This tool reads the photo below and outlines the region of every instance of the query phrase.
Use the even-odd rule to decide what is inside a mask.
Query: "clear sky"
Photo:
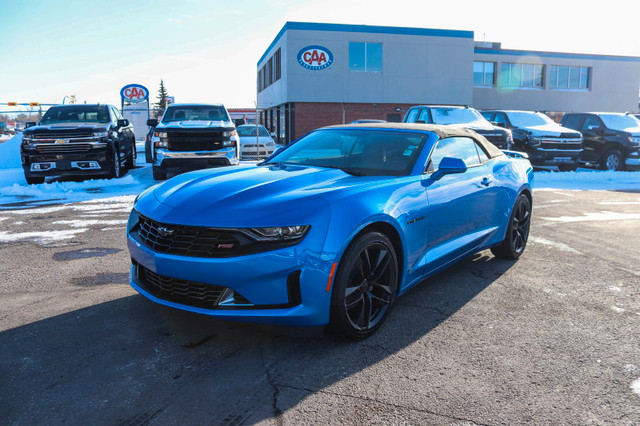
[[[503,48],[617,55],[640,56],[638,25],[640,17],[640,0],[580,1],[568,0],[502,1],[420,0],[416,1],[284,0],[265,1],[255,0],[151,0],[0,0],[0,103],[11,101],[24,102],[59,103],[65,95],[75,94],[79,101],[120,104],[119,90],[128,83],[141,83],[149,89],[154,101],[161,77],[177,102],[222,102],[228,107],[253,107],[256,97],[256,69],[258,60],[286,21],[316,22],[455,29],[475,31],[475,40],[500,41]],[[0,110],[8,109],[0,104]]]

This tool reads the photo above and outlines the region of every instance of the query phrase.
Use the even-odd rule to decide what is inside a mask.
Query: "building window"
[[[495,83],[495,62],[474,62],[474,86],[493,86]]]
[[[590,82],[591,68],[587,67],[567,66],[550,65],[549,68],[549,87],[553,89],[565,89],[586,90],[590,88]]]
[[[349,42],[349,70],[359,71],[382,72],[382,43],[360,42]]]
[[[500,70],[500,85],[504,87],[533,88],[543,88],[543,82],[544,66],[535,64],[506,63],[502,63]]]
[[[258,92],[260,92],[281,78],[281,51],[279,48],[268,60],[266,64],[258,71]]]

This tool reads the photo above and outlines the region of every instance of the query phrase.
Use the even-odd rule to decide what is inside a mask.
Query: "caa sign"
[[[321,70],[329,67],[333,61],[333,55],[330,50],[325,47],[316,45],[312,45],[302,48],[299,52],[297,56],[298,63],[303,67],[310,70]]]
[[[144,101],[148,99],[149,95],[148,89],[141,85],[137,84],[129,84],[121,89],[121,96],[123,100],[128,102],[135,103]]]

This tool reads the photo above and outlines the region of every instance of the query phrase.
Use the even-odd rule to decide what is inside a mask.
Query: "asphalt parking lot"
[[[223,322],[154,305],[129,287],[124,225],[132,198],[23,209],[23,205],[2,207],[0,219],[4,231],[0,245],[0,414],[3,424],[256,424],[370,424],[381,423],[442,424],[640,424],[640,192],[537,190],[534,196],[534,213],[529,247],[518,262],[498,260],[486,250],[432,278],[399,299],[386,324],[376,335],[360,343],[296,330]]]

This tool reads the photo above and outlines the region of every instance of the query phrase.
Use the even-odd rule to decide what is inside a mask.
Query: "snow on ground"
[[[47,179],[46,183],[37,185],[27,185],[21,166],[20,149],[23,134],[19,133],[10,139],[0,143],[0,209],[30,208],[46,205],[85,201],[123,196],[131,196],[117,207],[121,210],[128,210],[133,197],[148,187],[156,183],[152,176],[150,165],[144,162],[144,142],[137,142],[138,157],[137,168],[128,172],[125,176],[119,179],[93,179],[82,181],[75,181],[67,179]],[[538,190],[640,190],[640,172],[615,172],[580,169],[575,172],[535,172],[534,188]],[[98,206],[84,207],[93,209],[96,216],[115,211],[111,205],[107,209]],[[597,218],[581,218],[581,220],[593,220]]]

